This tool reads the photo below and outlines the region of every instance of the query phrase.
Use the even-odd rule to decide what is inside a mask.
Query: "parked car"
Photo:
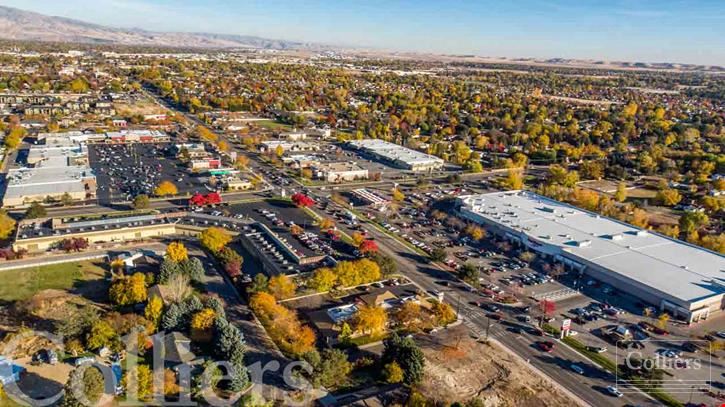
[[[75,367],[80,366],[86,363],[91,363],[95,362],[95,358],[93,357],[79,357],[74,360],[74,365],[77,366]]]

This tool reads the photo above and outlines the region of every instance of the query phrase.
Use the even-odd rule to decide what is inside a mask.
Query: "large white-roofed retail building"
[[[27,205],[33,202],[47,202],[51,200],[61,200],[65,195],[73,200],[83,200],[95,197],[96,189],[96,177],[89,165],[87,144],[79,138],[79,133],[75,133],[65,136],[55,136],[44,140],[44,144],[32,145],[27,154],[28,167],[9,170],[7,174],[7,186],[2,202],[4,207],[14,207]]]
[[[725,308],[725,256],[702,248],[587,211],[526,191],[509,191],[458,197],[457,210],[461,217],[486,227],[488,231],[530,250],[545,258],[608,284],[689,322],[701,320]]]
[[[376,139],[368,139],[364,140],[354,140],[347,143],[350,147],[363,151],[381,160],[389,163],[394,166],[413,171],[425,171],[438,169],[444,166],[444,161],[440,158],[382,140]]]

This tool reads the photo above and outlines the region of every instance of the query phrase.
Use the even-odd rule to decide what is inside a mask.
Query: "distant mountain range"
[[[432,59],[442,61],[484,62],[510,64],[559,66],[607,69],[648,69],[723,72],[725,68],[717,66],[707,66],[690,64],[662,63],[621,62],[553,58],[549,59],[531,58],[493,58],[471,55],[448,55],[412,52],[402,52],[378,49],[366,49],[362,47],[341,47],[323,44],[271,39],[253,36],[204,33],[170,32],[157,32],[134,28],[130,29],[115,28],[62,17],[51,16],[0,5],[0,39],[12,40],[111,45],[168,47],[173,48],[238,49],[264,49],[318,52],[343,50],[374,58],[387,57],[410,59]]]
[[[67,18],[50,16],[0,5],[0,38],[15,40],[82,43],[91,44],[143,45],[167,47],[230,48],[244,48],[289,50],[293,49],[316,50],[331,49],[323,45],[263,38],[254,36],[201,33],[169,32],[156,32],[139,29],[126,29],[114,28]]]

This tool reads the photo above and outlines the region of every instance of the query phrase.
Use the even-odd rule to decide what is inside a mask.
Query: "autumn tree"
[[[177,382],[176,372],[169,368],[164,369],[163,388],[163,394],[166,396],[173,396],[178,395],[181,389]]]
[[[368,334],[372,336],[378,335],[384,331],[386,326],[388,317],[386,311],[382,307],[376,306],[362,306],[355,315],[354,322],[355,330],[364,334]]]
[[[225,229],[217,227],[210,227],[201,232],[199,239],[203,247],[215,253],[218,252],[228,244],[232,239],[232,237]]]
[[[437,325],[442,326],[446,326],[456,321],[457,317],[455,312],[451,306],[447,303],[435,301],[431,310],[435,318]]]
[[[627,196],[626,184],[624,182],[620,182],[619,184],[618,182],[617,188],[615,194],[615,200],[620,203],[625,201]]]
[[[315,201],[311,198],[304,194],[299,192],[294,194],[291,197],[292,202],[298,207],[309,207],[315,204]]]
[[[4,146],[10,150],[13,150],[19,147],[26,132],[25,128],[18,126],[14,126],[6,136],[4,140]]]
[[[302,234],[304,231],[304,229],[300,226],[296,224],[294,224],[290,226],[290,234],[294,235],[292,236],[297,236]]]
[[[331,229],[335,227],[335,221],[329,218],[324,218],[319,221],[319,228],[322,230],[326,230]]]
[[[377,253],[379,249],[377,243],[373,240],[364,240],[359,246],[359,250],[361,254],[366,255]]]
[[[166,253],[166,257],[172,261],[177,263],[188,260],[188,252],[186,248],[183,243],[177,241],[171,243],[167,246]]]
[[[249,160],[248,156],[242,154],[238,154],[236,159],[235,162],[235,167],[238,169],[242,170],[247,168],[249,164]]]
[[[153,295],[148,301],[144,310],[144,317],[156,326],[158,326],[162,315],[163,309],[163,302],[159,296]]]
[[[309,327],[302,324],[295,313],[277,302],[273,295],[263,292],[257,292],[250,297],[250,306],[267,330],[272,338],[282,351],[295,356],[299,356],[313,350],[316,339],[313,331]]]
[[[679,218],[679,224],[680,230],[684,233],[688,234],[695,231],[708,224],[709,218],[706,214],[696,211],[687,211]]]
[[[397,188],[393,188],[391,192],[393,201],[397,202],[401,202],[405,199],[405,195]]]
[[[0,208],[0,239],[7,239],[11,235],[15,228],[16,221],[8,215],[6,211]]]
[[[408,331],[413,332],[417,332],[422,328],[423,318],[422,310],[420,305],[411,301],[403,302],[403,305],[399,307],[395,313],[395,318],[402,327]]]
[[[216,316],[215,310],[209,308],[205,308],[193,314],[191,321],[191,337],[194,341],[201,342],[207,342],[211,340],[211,329],[214,323]]]
[[[313,289],[317,292],[325,292],[331,290],[337,282],[337,277],[335,273],[332,269],[326,267],[322,267],[315,270],[312,275],[308,282],[308,286]]]
[[[485,238],[486,234],[485,230],[481,227],[477,225],[467,225],[465,229],[464,228],[464,233],[472,239],[476,241],[479,241]]]
[[[680,234],[680,230],[678,225],[671,225],[663,224],[658,227],[657,231],[662,234],[669,237],[674,238],[678,238]]]
[[[592,190],[581,188],[574,188],[571,193],[570,198],[569,198],[575,205],[590,211],[594,211],[598,208],[599,204],[600,197],[598,193]]]
[[[357,231],[352,234],[351,238],[355,247],[359,247],[366,239],[364,235]]]
[[[523,171],[519,169],[509,169],[507,173],[507,178],[502,182],[504,187],[509,190],[519,190],[523,188]]]
[[[127,371],[122,378],[122,385],[126,392],[127,397],[132,400],[138,400],[145,401],[150,399],[153,394],[153,377],[151,369],[147,365],[139,364]]]
[[[105,347],[110,347],[119,342],[119,335],[109,323],[105,320],[101,320],[96,322],[91,326],[89,331],[86,336],[86,346],[90,349],[96,350]]]
[[[212,143],[216,142],[218,140],[218,136],[210,130],[207,128],[200,125],[196,127],[196,135],[203,140]]]
[[[112,302],[118,305],[123,306],[131,305],[143,302],[147,299],[146,279],[143,273],[136,273],[131,276],[122,276],[116,279],[111,286],[109,292],[109,296]]]
[[[402,369],[398,363],[393,361],[384,366],[383,372],[383,376],[386,382],[391,384],[403,382],[404,378],[404,373]]]
[[[656,196],[656,200],[661,204],[665,206],[673,206],[678,204],[682,200],[682,196],[676,189],[667,189],[659,190]]]
[[[268,288],[269,292],[278,300],[292,297],[295,293],[297,288],[295,283],[289,276],[282,274],[274,276],[269,279]]]
[[[355,261],[341,261],[335,266],[334,271],[337,276],[337,280],[342,287],[350,287],[378,280],[381,278],[381,274],[380,267],[373,261],[366,258]]]
[[[178,192],[176,185],[170,181],[166,180],[159,183],[154,190],[154,194],[158,196],[169,196],[176,195]]]

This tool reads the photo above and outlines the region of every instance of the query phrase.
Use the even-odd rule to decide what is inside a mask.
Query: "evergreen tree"
[[[395,332],[390,338],[384,341],[383,363],[386,364],[396,361],[404,371],[404,382],[409,385],[419,383],[423,377],[425,361],[423,353],[412,338],[400,338]]]
[[[165,311],[161,320],[161,328],[166,331],[171,331],[175,330],[181,323],[183,315],[181,309],[181,305],[177,303],[172,303]]]
[[[160,284],[166,284],[172,276],[176,274],[182,272],[179,263],[169,259],[165,259],[160,266],[159,281]]]
[[[76,398],[75,394],[83,394],[91,403],[96,403],[104,393],[104,377],[100,370],[94,367],[89,367],[85,368],[77,368],[71,372],[70,377],[65,386],[63,399],[60,405],[62,407],[83,407],[86,405]]]
[[[187,260],[180,262],[179,265],[183,273],[190,277],[191,281],[201,282],[203,279],[205,273],[202,262],[197,258],[191,258]]]

